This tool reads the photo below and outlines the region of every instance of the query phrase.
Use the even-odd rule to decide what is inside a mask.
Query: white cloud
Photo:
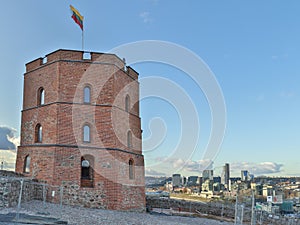
[[[20,142],[20,137],[17,137],[16,134],[17,133],[16,129],[6,126],[0,126],[0,167],[4,169],[5,170],[9,170],[14,171],[15,169],[16,155],[16,151],[15,151]]]
[[[166,176],[166,174],[161,172],[159,172],[150,168],[145,168],[145,175],[148,176]]]
[[[8,137],[8,141],[9,141],[14,144],[16,148],[20,145],[20,137]]]
[[[230,166],[231,170],[234,171],[248,170],[251,174],[257,175],[261,175],[278,173],[282,171],[283,164],[281,164],[273,162],[263,162],[259,163],[243,162],[234,162],[236,163],[231,163]]]
[[[199,173],[206,169],[211,169],[213,164],[214,163],[210,160],[200,160],[196,161],[190,160],[185,161],[181,159],[174,159],[173,163],[172,161],[173,167],[174,168],[183,168],[183,170],[185,170],[189,172],[197,172]]]
[[[0,149],[3,150],[16,150],[16,149],[19,144],[19,137],[16,136],[16,129],[5,126],[0,126]]]
[[[153,22],[153,20],[150,15],[150,13],[145,11],[146,12],[141,12],[139,16],[140,16],[140,17],[144,23],[149,23]]]
[[[200,174],[201,174],[203,170],[208,169],[212,169],[213,167],[213,163],[210,159],[204,160],[200,160],[196,161],[192,160],[186,160],[179,158],[177,158],[158,157],[157,159],[156,157],[156,162],[160,162],[160,164],[164,167],[159,169],[168,168],[168,171],[164,171],[169,175],[170,175],[174,173],[182,173],[186,175],[195,173]]]
[[[4,171],[5,170],[9,170],[14,171],[15,169],[16,155],[16,151],[6,150],[0,150],[0,165],[3,166]]]

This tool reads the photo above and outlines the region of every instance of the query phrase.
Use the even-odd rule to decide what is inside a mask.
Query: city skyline
[[[19,143],[21,113],[22,107],[23,75],[25,71],[25,63],[59,49],[81,49],[81,30],[72,20],[69,5],[72,4],[84,17],[84,37],[85,51],[109,52],[119,46],[146,40],[156,40],[176,45],[191,52],[202,60],[212,72],[222,92],[226,109],[226,129],[222,145],[211,158],[203,158],[211,135],[212,125],[211,106],[203,89],[199,88],[187,73],[174,66],[156,62],[143,62],[130,65],[140,74],[142,95],[149,83],[147,79],[155,77],[173,84],[176,91],[172,92],[157,85],[162,91],[160,96],[151,96],[141,99],[141,113],[146,171],[146,175],[169,175],[176,173],[199,176],[208,164],[220,173],[224,164],[229,162],[231,174],[239,176],[241,170],[247,170],[254,175],[281,176],[300,176],[298,162],[300,143],[299,137],[300,111],[299,75],[300,71],[298,66],[300,29],[300,3],[294,1],[283,3],[278,1],[268,2],[255,1],[247,2],[232,1],[222,2],[213,1],[207,2],[202,1],[180,2],[153,0],[134,1],[130,3],[119,1],[92,1],[88,3],[81,1],[63,1],[55,0],[47,3],[30,0],[23,2],[13,0],[3,3],[1,26],[3,34],[0,38],[1,42],[1,68],[0,85],[1,95],[0,126],[0,158],[6,162],[5,168],[13,168],[15,148]],[[183,133],[183,115],[178,109],[184,102],[179,94],[179,89],[187,96],[195,110],[196,120],[192,119],[185,124],[188,131]],[[171,103],[169,94],[176,96],[179,102]],[[179,142],[184,137],[189,143],[183,146]],[[156,85],[152,83],[154,93]]]

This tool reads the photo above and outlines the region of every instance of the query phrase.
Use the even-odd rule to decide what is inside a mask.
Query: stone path
[[[93,209],[84,208],[80,207],[62,206],[62,209],[58,204],[45,203],[45,205],[40,201],[33,201],[28,203],[23,204],[20,212],[29,215],[41,216],[41,212],[51,218],[59,218],[61,219],[56,221],[67,221],[69,225],[111,225],[150,225],[154,224],[175,225],[189,225],[193,224],[210,225],[232,225],[233,223],[194,217],[170,216],[166,215],[143,213],[128,212],[107,210]],[[1,218],[1,214],[15,213],[17,208],[8,208],[0,210],[0,220]],[[16,223],[0,221],[0,225],[4,225],[23,224],[21,223]],[[31,223],[34,224],[42,224],[40,223]],[[46,224],[54,224],[52,223],[43,223]]]

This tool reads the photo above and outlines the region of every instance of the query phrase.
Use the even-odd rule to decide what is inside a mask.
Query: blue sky
[[[232,173],[238,176],[241,169],[247,169],[256,175],[299,175],[300,123],[300,70],[299,66],[300,38],[300,2],[293,0],[284,2],[279,0],[227,1],[181,1],[159,0],[105,1],[100,0],[80,1],[55,0],[49,1],[28,0],[24,1],[10,0],[2,4],[0,25],[1,29],[0,43],[1,47],[0,60],[0,84],[1,98],[0,125],[9,136],[9,140],[17,145],[16,139],[19,135],[22,104],[23,74],[25,70],[25,63],[59,49],[81,49],[81,31],[71,18],[69,4],[77,8],[84,17],[85,41],[85,51],[106,52],[122,44],[145,40],[153,40],[166,41],[186,48],[202,58],[214,74],[222,90],[226,106],[227,127],[223,143],[218,154],[213,160],[216,173],[220,174],[221,166],[228,161],[231,165]],[[205,95],[185,73],[168,65],[147,62],[132,65],[140,74],[140,79],[152,76],[162,77],[179,85],[190,97],[197,111],[200,125],[199,141],[192,153],[189,146],[179,149],[183,155],[187,152],[189,159],[183,168],[183,161],[179,158],[164,159],[171,155],[182,135],[191,135],[198,128],[191,126],[189,133],[181,134],[180,114],[172,104],[159,98],[146,98],[141,101],[141,112],[144,140],[149,140],[149,135],[166,131],[154,149],[145,151],[146,170],[147,174],[170,174],[180,172],[186,175],[196,175],[201,172],[203,161],[202,156],[208,141],[211,127],[211,114]],[[8,155],[10,162],[12,153],[8,150],[1,153],[2,158]],[[8,131],[2,127],[7,127],[14,131],[14,136]]]

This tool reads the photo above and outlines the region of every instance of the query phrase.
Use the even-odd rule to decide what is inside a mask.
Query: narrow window
[[[90,127],[88,125],[84,125],[83,130],[83,142],[90,142]]]
[[[37,124],[35,130],[35,142],[38,143],[42,142],[42,126],[39,124]]]
[[[130,108],[130,99],[129,95],[126,95],[125,100],[125,111],[128,112],[129,112]]]
[[[134,163],[132,159],[130,159],[128,165],[129,163],[129,179],[134,179]]]
[[[28,154],[25,158],[23,172],[26,173],[30,173],[30,161],[31,159],[29,155]]]
[[[84,187],[88,187],[92,188],[93,186],[93,173],[94,157],[90,155],[86,155],[86,156],[81,157],[81,186]]]
[[[127,134],[127,147],[130,148],[132,147],[132,135],[131,131],[128,131]]]
[[[81,163],[81,178],[84,179],[90,179],[90,162],[88,160],[84,159],[83,159]]]
[[[38,104],[39,106],[44,104],[45,92],[43,88],[41,88],[43,87],[39,88],[37,98],[38,96]]]
[[[85,88],[84,86],[84,103],[90,103],[91,101],[91,91],[90,87],[86,86]]]

